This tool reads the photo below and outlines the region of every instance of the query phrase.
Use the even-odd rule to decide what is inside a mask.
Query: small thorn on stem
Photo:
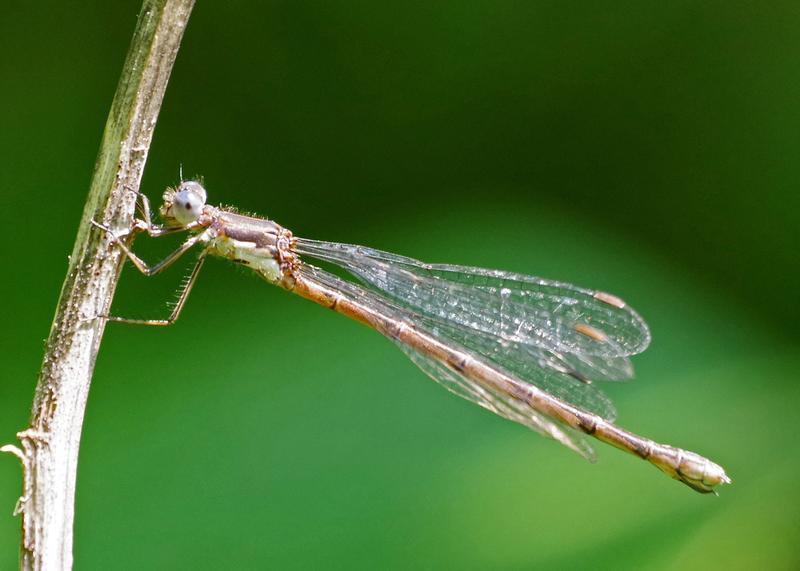
[[[15,517],[21,514],[25,511],[25,505],[28,500],[28,496],[20,496],[15,504],[14,509],[12,513],[12,517]]]
[[[0,453],[8,453],[17,457],[21,463],[23,470],[23,479],[25,479],[29,466],[29,459],[21,449],[15,445],[11,444],[8,444],[0,447]],[[12,513],[12,517],[20,516],[25,510],[25,505],[28,500],[28,495],[19,496]]]
[[[4,453],[8,453],[13,455],[17,457],[23,465],[23,467],[27,464],[27,459],[23,451],[18,447],[12,444],[8,444],[0,447],[0,452]]]

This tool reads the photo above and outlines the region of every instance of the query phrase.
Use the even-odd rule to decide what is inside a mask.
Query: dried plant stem
[[[0,450],[17,455],[23,466],[23,493],[16,510],[22,517],[20,567],[25,570],[62,570],[71,569],[76,471],[84,411],[96,358],[104,329],[105,321],[92,317],[108,313],[124,258],[119,249],[110,247],[108,237],[90,226],[93,218],[121,232],[130,227],[134,215],[136,196],[132,190],[138,189],[164,93],[194,0],[145,0],[106,125],[90,189],[49,337],[34,399],[30,426],[18,434],[22,447],[7,445]]]

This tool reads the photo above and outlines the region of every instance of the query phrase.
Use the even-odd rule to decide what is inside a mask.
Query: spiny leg
[[[91,219],[92,224],[110,235],[115,242],[123,251],[127,257],[140,272],[148,277],[159,273],[169,266],[198,242],[204,239],[205,233],[192,236],[183,242],[178,248],[156,264],[149,266],[128,248],[122,240],[108,227]],[[180,291],[177,301],[168,319],[133,319],[106,315],[100,316],[112,321],[135,324],[163,326],[170,325],[176,321],[182,310],[206,257],[207,250],[203,250],[198,257],[197,261],[185,284]]]
[[[104,225],[93,220],[90,221],[93,225],[109,234],[116,243],[123,251],[127,257],[140,272],[149,277],[155,275],[168,267],[187,251],[197,243],[205,238],[204,233],[192,236],[186,240],[174,251],[168,255],[162,260],[154,265],[150,266],[130,250],[127,246],[111,229]]]
[[[205,260],[207,250],[203,250],[198,257],[197,261],[180,292],[177,300],[170,315],[167,319],[134,319],[111,316],[106,318],[111,321],[134,324],[157,326],[165,326],[170,325],[177,320],[194,285],[196,279]]]

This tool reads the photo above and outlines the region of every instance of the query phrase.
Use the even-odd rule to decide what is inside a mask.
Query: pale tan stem
[[[47,344],[34,399],[30,426],[18,434],[22,446],[4,448],[19,457],[23,466],[23,494],[18,505],[22,518],[22,531],[20,565],[23,570],[68,570],[72,565],[74,502],[78,454],[85,407],[95,362],[106,321],[94,317],[108,313],[124,258],[122,251],[110,243],[110,238],[89,223],[93,218],[114,229],[126,230],[132,226],[138,189],[164,92],[195,0],[145,0],[107,121],[90,188]]]

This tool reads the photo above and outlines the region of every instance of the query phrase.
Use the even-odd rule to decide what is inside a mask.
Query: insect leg
[[[194,285],[196,279],[205,260],[207,250],[203,250],[200,254],[195,265],[181,290],[171,313],[167,319],[134,319],[111,316],[106,317],[110,321],[134,324],[157,326],[165,326],[170,325],[177,320]]]
[[[191,236],[186,240],[174,251],[168,255],[162,260],[154,265],[150,266],[130,250],[126,244],[108,227],[93,220],[90,221],[93,225],[109,234],[119,247],[121,248],[128,258],[139,271],[148,277],[156,274],[162,271],[176,261],[181,256],[198,242],[206,238],[203,233]]]

